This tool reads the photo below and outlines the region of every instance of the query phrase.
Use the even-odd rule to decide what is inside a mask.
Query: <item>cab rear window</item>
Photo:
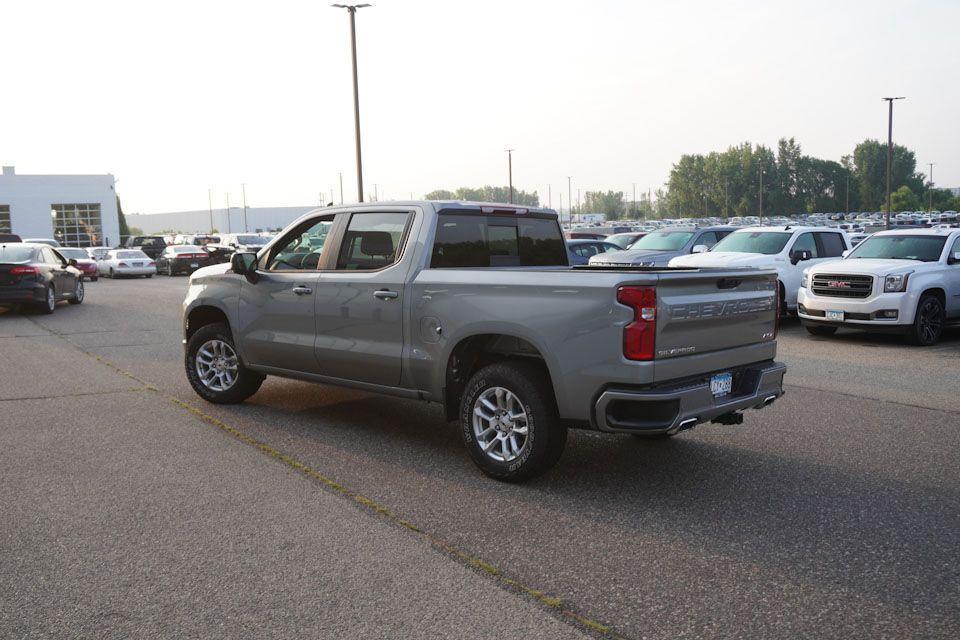
[[[431,268],[498,267],[520,266],[566,266],[568,261],[560,228],[555,219],[470,215],[456,215],[444,214],[439,217],[431,262]]]

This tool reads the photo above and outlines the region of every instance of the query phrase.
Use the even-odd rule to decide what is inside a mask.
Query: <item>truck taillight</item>
[[[634,308],[634,320],[624,328],[623,341],[623,353],[626,358],[632,360],[653,360],[655,351],[656,323],[656,311],[657,303],[655,287],[639,286],[624,286],[617,289],[617,302]]]

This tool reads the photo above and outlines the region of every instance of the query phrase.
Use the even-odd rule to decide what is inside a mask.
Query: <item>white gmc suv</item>
[[[797,296],[803,270],[809,265],[840,258],[851,246],[847,233],[837,228],[788,225],[786,226],[754,227],[737,230],[719,241],[707,252],[677,257],[668,262],[670,267],[687,267],[706,268],[713,267],[732,268],[736,267],[773,268],[777,270],[780,289],[781,314],[797,310]]]
[[[929,346],[939,341],[945,324],[960,320],[960,229],[916,229],[879,232],[866,239],[841,260],[813,266],[805,270],[798,298],[800,319],[810,333],[816,335],[831,335],[841,326],[867,330],[904,333],[912,343]]]

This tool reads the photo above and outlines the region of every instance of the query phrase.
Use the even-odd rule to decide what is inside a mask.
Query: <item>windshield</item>
[[[237,235],[236,238],[236,242],[240,244],[249,245],[254,244],[261,245],[266,243],[264,238],[256,235]]]
[[[31,247],[3,245],[5,246],[0,246],[0,262],[22,262],[31,260],[35,249]]]
[[[688,231],[660,231],[650,233],[639,240],[630,247],[631,250],[676,251],[681,250],[694,234]]]
[[[65,259],[89,260],[89,256],[84,249],[74,248],[59,248],[58,251]]]
[[[792,235],[792,233],[738,231],[727,236],[716,244],[711,251],[720,252],[753,253],[772,255],[780,253]]]
[[[626,249],[634,240],[638,234],[634,233],[622,233],[606,237],[605,241],[613,244],[622,249]]]
[[[892,236],[873,236],[864,240],[848,255],[848,259],[891,259],[914,260],[926,262],[934,262],[939,260],[946,241],[946,237],[926,236],[891,235]]]
[[[181,254],[198,253],[202,253],[203,251],[200,247],[196,246],[186,245],[182,245],[173,248],[174,253]]]
[[[141,251],[117,251],[117,257],[121,259],[148,259],[147,255]]]

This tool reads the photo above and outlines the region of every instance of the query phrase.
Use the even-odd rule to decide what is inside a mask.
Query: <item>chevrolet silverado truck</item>
[[[199,397],[214,403],[240,403],[255,393],[268,375],[344,386],[443,405],[447,420],[458,420],[469,455],[484,473],[501,480],[520,481],[539,475],[555,464],[565,447],[568,427],[662,439],[702,422],[740,423],[744,409],[765,407],[781,396],[785,366],[775,361],[778,297],[775,270],[570,267],[555,211],[484,203],[414,201],[319,209],[300,217],[258,253],[236,252],[229,263],[205,267],[192,274],[183,313],[186,376]]]
[[[807,331],[816,336],[830,336],[840,327],[902,334],[915,345],[928,346],[938,342],[947,323],[960,323],[960,230],[947,228],[884,231],[871,235],[842,259],[819,264],[804,271],[799,296],[799,316]]]

